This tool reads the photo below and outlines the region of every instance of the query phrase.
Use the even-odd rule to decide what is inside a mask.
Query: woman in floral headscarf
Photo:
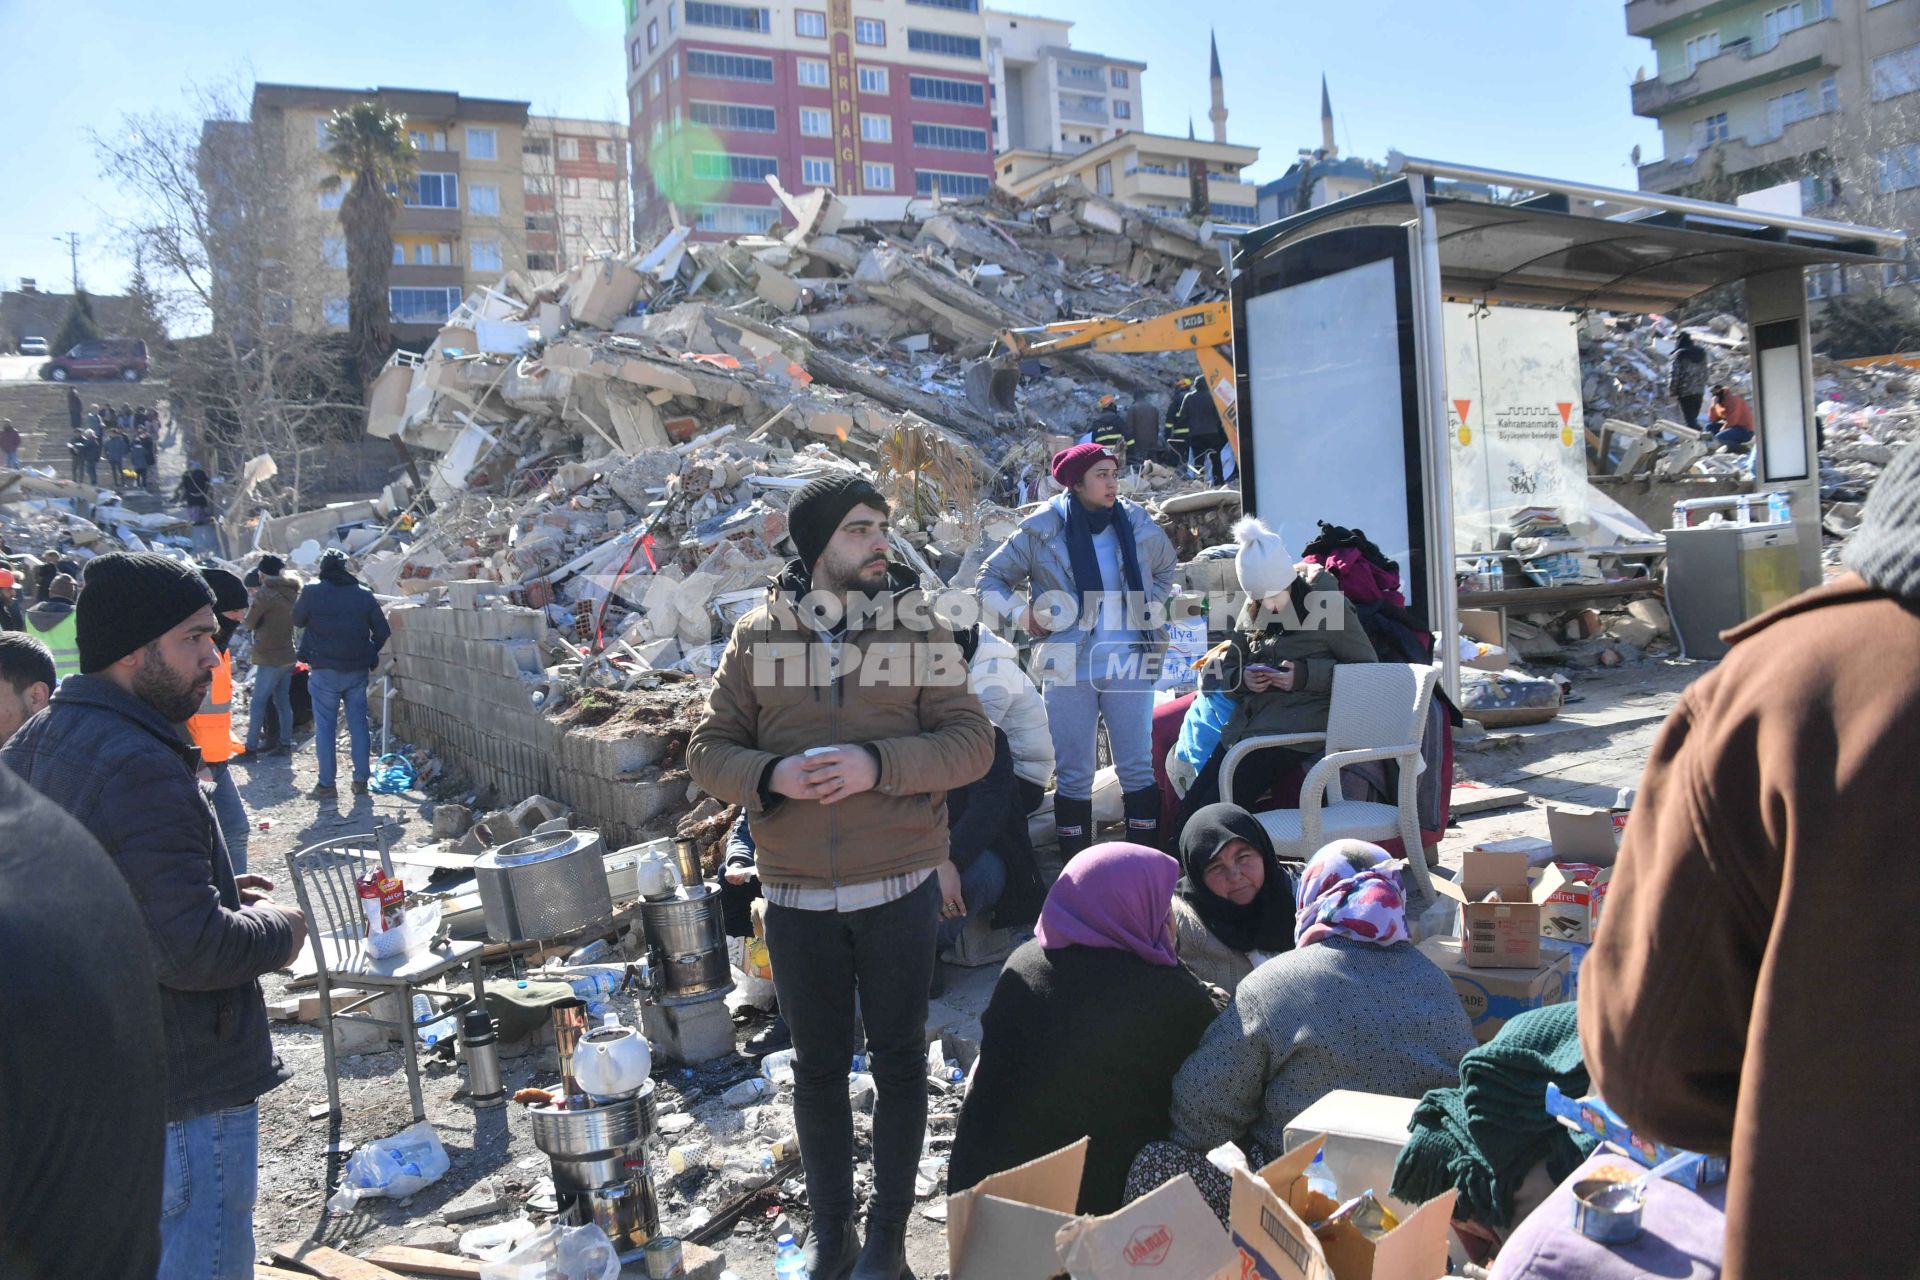
[[[1283,1152],[1286,1124],[1329,1091],[1351,1089],[1409,1098],[1457,1082],[1459,1058],[1475,1044],[1468,1019],[1448,978],[1412,944],[1407,928],[1400,862],[1365,841],[1341,840],[1323,847],[1308,864],[1300,882],[1293,949],[1254,968],[1175,1077],[1172,1106],[1173,1142],[1149,1144],[1136,1160],[1126,1185],[1129,1200],[1182,1173],[1191,1173],[1224,1223],[1231,1183],[1205,1159],[1206,1152],[1232,1141],[1255,1168]]]

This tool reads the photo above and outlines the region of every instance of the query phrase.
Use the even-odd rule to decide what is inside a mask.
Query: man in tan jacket
[[[767,900],[766,935],[780,1006],[794,1037],[795,1122],[814,1215],[806,1250],[809,1274],[818,1280],[895,1280],[905,1272],[905,1234],[926,1122],[925,1025],[938,921],[965,913],[958,873],[949,860],[945,792],[983,777],[995,757],[994,731],[967,685],[968,663],[910,574],[888,564],[888,509],[884,497],[860,477],[834,476],[812,481],[797,493],[789,511],[790,536],[798,553],[761,606],[740,621],[719,664],[706,717],[690,739],[687,762],[697,784],[722,800],[745,806],[756,842],[756,862]],[[877,1090],[873,1130],[874,1189],[864,1249],[855,1238],[851,1115],[846,1076],[853,1043],[856,992]]]
[[[1726,1203],[1725,1280],[1914,1276],[1920,1263],[1920,1168],[1906,1149],[1920,1131],[1920,1025],[1913,1016],[1911,982],[1920,971],[1920,879],[1913,872],[1920,799],[1920,445],[1907,445],[1880,479],[1843,557],[1850,573],[1741,626],[1724,663],[1690,687],[1660,733],[1639,789],[1595,945],[1580,977],[1582,1047],[1597,1090],[1641,1133],[1677,1146],[1731,1157]]]

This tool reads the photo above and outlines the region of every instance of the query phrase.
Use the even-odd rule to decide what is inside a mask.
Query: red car
[[[148,347],[142,339],[102,338],[79,343],[62,355],[53,357],[40,366],[39,373],[43,379],[60,382],[90,378],[115,378],[129,383],[144,380],[148,370]]]

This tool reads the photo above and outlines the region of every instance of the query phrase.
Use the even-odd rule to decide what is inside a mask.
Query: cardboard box
[[[1551,894],[1544,905],[1541,921],[1541,933],[1545,937],[1573,943],[1591,944],[1596,936],[1599,920],[1614,868],[1579,862],[1557,862],[1556,867],[1564,879],[1563,885]]]
[[[1556,862],[1580,862],[1609,867],[1613,865],[1628,816],[1628,810],[1607,809],[1551,804],[1547,806],[1548,828]]]
[[[1340,1188],[1372,1189],[1395,1214],[1404,1219],[1417,1207],[1399,1200],[1389,1192],[1395,1166],[1406,1141],[1419,1100],[1350,1090],[1334,1090],[1324,1095],[1287,1123],[1282,1140],[1288,1150],[1317,1136],[1323,1137],[1324,1167]]]
[[[1479,658],[1460,664],[1467,668],[1488,671],[1507,670],[1510,648],[1504,611],[1497,609],[1459,609],[1457,619],[1463,636],[1478,643],[1495,646],[1494,650]]]
[[[1448,975],[1467,1013],[1477,1040],[1484,1044],[1510,1019],[1527,1010],[1563,1002],[1567,997],[1570,956],[1557,948],[1532,970],[1489,970],[1476,967],[1463,957],[1458,939],[1432,939],[1419,943],[1419,949]]]
[[[1059,1151],[987,1178],[970,1189],[948,1196],[948,1271],[953,1280],[1045,1280],[1065,1272],[1098,1280],[1145,1276],[1206,1280],[1241,1280],[1240,1259],[1190,1177],[1183,1175],[1106,1217],[1081,1216],[1075,1212],[1088,1142],[1083,1139]]]
[[[1233,1174],[1229,1223],[1233,1243],[1241,1255],[1237,1277],[1262,1277],[1266,1280],[1431,1280],[1446,1273],[1450,1215],[1457,1194],[1451,1189],[1415,1210],[1381,1240],[1371,1241],[1353,1227],[1341,1223],[1322,1241],[1307,1225],[1324,1218],[1338,1206],[1308,1188],[1305,1175],[1324,1139],[1316,1137],[1291,1150],[1256,1173],[1237,1168]]]
[[[1481,847],[1466,852],[1459,882],[1434,878],[1435,890],[1461,903],[1461,939],[1467,963],[1470,967],[1533,969],[1539,967],[1542,906],[1564,881],[1555,867],[1531,868],[1528,850],[1506,850]]]
[[[1567,1097],[1554,1083],[1547,1086],[1546,1110],[1568,1127],[1614,1146],[1650,1170],[1683,1150],[1641,1138],[1597,1094],[1577,1099]],[[1728,1171],[1727,1158],[1720,1156],[1705,1156],[1701,1160],[1666,1175],[1668,1179],[1694,1190],[1724,1182]]]
[[[1492,841],[1485,841],[1473,846],[1476,852],[1506,853],[1517,852],[1525,854],[1529,867],[1543,867],[1557,860],[1553,843],[1549,840],[1531,836],[1521,836]]]

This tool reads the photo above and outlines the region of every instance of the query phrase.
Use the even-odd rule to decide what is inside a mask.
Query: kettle
[[[672,896],[681,881],[667,841],[662,840],[645,847],[637,854],[635,864],[636,889],[641,897],[647,899],[659,899]]]
[[[582,1090],[597,1101],[617,1101],[633,1096],[647,1083],[651,1067],[650,1044],[638,1030],[621,1025],[616,1014],[606,1014],[601,1026],[585,1033],[575,1047],[572,1061],[574,1076]]]

